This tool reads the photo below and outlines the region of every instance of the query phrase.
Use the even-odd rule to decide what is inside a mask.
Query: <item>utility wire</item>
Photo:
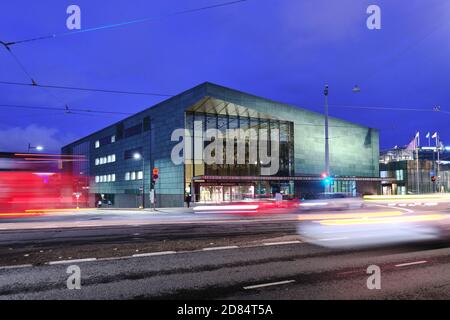
[[[61,99],[58,97],[52,92],[46,88],[44,87],[40,87],[31,74],[15,53],[12,50],[8,45],[1,41],[0,40],[0,45],[1,43],[13,58],[16,63],[20,68],[25,75],[30,79],[30,85],[39,87],[47,94],[51,96],[55,99],[60,101],[61,103]]]
[[[450,112],[448,111],[441,110],[440,106],[436,106],[431,108],[409,108],[393,107],[371,106],[362,106],[342,105],[329,105],[333,107],[343,108],[360,109],[373,110],[394,111],[399,111],[420,112],[432,112],[439,113],[450,114]]]
[[[42,110],[52,110],[52,111],[56,110],[61,111],[67,114],[79,114],[80,112],[86,114],[104,114],[127,115],[133,115],[130,113],[121,112],[115,111],[105,111],[89,109],[71,108],[69,110],[68,106],[62,107],[56,107],[36,106],[18,105],[4,104],[0,104],[0,108],[8,108]]]
[[[46,84],[46,85],[34,82],[34,83],[17,82],[7,81],[0,81],[0,84],[8,85],[25,86],[40,87],[45,88],[70,90],[85,91],[99,92],[108,93],[122,94],[139,95],[155,96],[164,97],[170,97],[175,96],[170,94],[156,93],[146,92],[128,91],[122,90],[104,89],[94,88],[76,87],[70,86],[54,85]]]
[[[115,28],[133,24],[137,24],[147,22],[155,21],[163,19],[169,17],[181,15],[188,14],[221,7],[229,6],[248,1],[249,0],[234,0],[236,1],[231,1],[197,8],[184,10],[157,17],[149,17],[116,23],[98,26],[85,29],[57,34],[53,34],[26,39],[16,41],[6,42],[2,43],[7,46],[9,46],[29,42],[56,38],[56,37],[73,35],[83,33],[105,29]]]

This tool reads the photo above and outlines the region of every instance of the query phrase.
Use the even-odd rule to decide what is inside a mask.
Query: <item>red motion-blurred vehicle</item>
[[[77,200],[76,197],[78,194],[78,203],[81,204],[88,201],[86,194],[78,190],[83,190],[82,182],[72,176],[59,173],[18,172],[9,172],[0,172],[0,213],[22,213],[28,210],[51,209],[73,208]]]

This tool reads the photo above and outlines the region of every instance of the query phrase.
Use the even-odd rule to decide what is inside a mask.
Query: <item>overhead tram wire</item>
[[[12,50],[9,45],[2,41],[0,41],[0,45],[1,43],[13,58],[16,63],[20,68],[25,75],[29,78],[31,83],[28,85],[39,87],[47,94],[51,95],[54,99],[58,100],[61,102],[62,100],[52,92],[43,87],[39,86],[35,79],[27,69],[25,66],[18,57]]]
[[[21,105],[4,104],[0,104],[0,108],[11,108],[22,109],[43,110],[60,111],[67,114],[81,114],[85,115],[94,114],[107,114],[114,115],[129,116],[133,114],[131,113],[122,112],[116,111],[107,111],[88,109],[76,108],[60,107],[33,106]]]
[[[348,105],[330,104],[330,106],[337,108],[360,109],[367,110],[390,111],[396,111],[419,112],[428,112],[437,113],[450,114],[450,111],[444,110],[442,110],[439,106],[435,106],[427,108],[407,107],[401,107],[379,106],[368,106]],[[305,104],[305,106],[307,106],[317,108],[317,104]]]
[[[101,30],[121,27],[129,25],[142,23],[155,21],[170,17],[208,10],[216,8],[234,5],[245,2],[250,0],[233,0],[235,1],[224,2],[213,5],[206,6],[192,9],[188,9],[164,15],[157,17],[150,17],[126,21],[117,23],[98,26],[80,30],[56,34],[47,35],[26,39],[16,41],[4,42],[2,43],[6,46],[10,46],[18,44],[49,39],[53,39],[59,37],[68,36],[83,33]]]
[[[159,97],[172,97],[175,95],[160,93],[142,92],[132,91],[120,90],[106,89],[92,88],[78,87],[58,85],[44,84],[34,82],[34,83],[17,82],[9,81],[1,81],[0,79],[0,84],[9,85],[24,86],[39,87],[53,89],[73,90],[82,91],[100,92],[105,93],[125,94],[136,95],[156,96]]]

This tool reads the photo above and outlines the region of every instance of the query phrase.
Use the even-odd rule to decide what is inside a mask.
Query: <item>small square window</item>
[[[95,142],[95,148],[99,148],[100,146],[100,141],[98,140],[96,141]]]
[[[125,179],[126,181],[130,180],[130,172],[126,172],[125,175]]]
[[[116,181],[116,176],[117,175],[113,174],[111,176],[111,181],[114,182]]]
[[[132,171],[134,172],[131,172],[131,180],[136,180],[136,172]]]
[[[100,180],[99,176],[95,176],[95,182],[98,183],[100,182]]]
[[[100,163],[99,158],[96,158],[95,161],[95,165],[99,165]]]
[[[141,171],[140,170],[137,174],[137,178],[138,180],[142,180],[143,178],[143,172]]]
[[[111,143],[114,143],[116,141],[116,137],[117,136],[113,135],[111,137]]]

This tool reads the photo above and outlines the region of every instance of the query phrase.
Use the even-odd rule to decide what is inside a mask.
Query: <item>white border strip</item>
[[[407,263],[399,264],[395,265],[395,267],[402,267],[414,265],[423,264],[428,262],[424,260],[420,261],[419,261]]]
[[[52,261],[48,262],[48,265],[68,264],[71,263],[88,262],[95,261],[98,259],[96,258],[87,258],[83,259],[76,259],[70,260]]]
[[[240,247],[237,246],[224,246],[220,247],[211,247],[201,249],[204,251],[224,250],[231,249],[236,249]]]
[[[33,267],[33,265],[31,264],[21,264],[23,265],[18,265],[4,266],[0,266],[0,270],[6,270],[18,268],[22,268]]]
[[[270,246],[281,245],[298,244],[302,242],[298,240],[294,240],[294,241],[275,242],[263,243],[264,246]]]
[[[165,255],[174,254],[177,252],[175,251],[162,251],[160,252],[143,253],[139,254],[133,254],[132,257],[147,257],[152,256]]]
[[[259,288],[272,286],[279,285],[287,284],[295,282],[295,280],[284,280],[286,281],[282,281],[269,283],[254,285],[243,287],[243,289],[247,290],[251,289],[255,289]]]

